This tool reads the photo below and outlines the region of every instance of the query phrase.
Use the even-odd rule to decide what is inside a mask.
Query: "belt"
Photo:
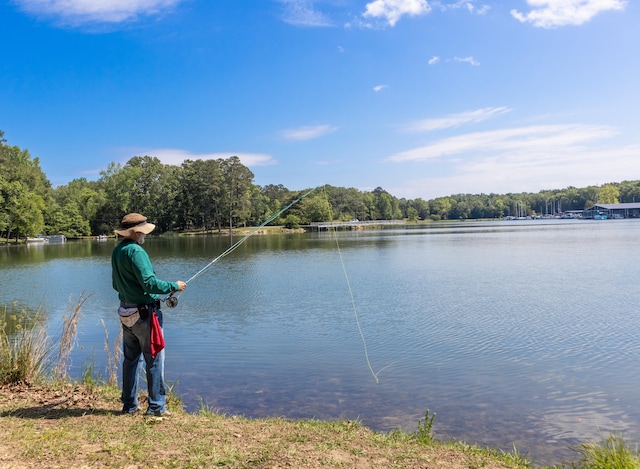
[[[147,304],[135,304],[121,301],[119,305],[125,308],[136,308],[140,306],[153,306],[160,307],[160,300],[156,300],[152,302]]]

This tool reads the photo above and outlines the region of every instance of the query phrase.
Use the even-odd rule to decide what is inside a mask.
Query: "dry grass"
[[[581,459],[573,467],[576,469],[636,469],[640,468],[640,458],[637,447],[631,447],[624,439],[621,435],[612,434],[607,437],[603,437],[601,441],[597,442],[584,442],[575,449],[581,455]]]
[[[71,296],[68,302],[66,313],[62,316],[63,322],[63,326],[61,335],[55,369],[55,375],[58,380],[65,380],[67,376],[68,361],[71,353],[77,340],[77,326],[79,322],[81,310],[85,303],[93,294],[86,296],[83,291],[74,305]]]
[[[0,387],[0,468],[65,468],[69,467],[184,468],[366,468],[511,469],[525,466],[509,460],[509,456],[468,447],[434,443],[424,445],[413,436],[401,433],[381,434],[349,421],[327,422],[276,418],[253,420],[237,417],[227,417],[204,410],[194,416],[175,408],[172,417],[159,419],[136,415],[120,415],[117,387],[88,387],[75,384],[66,384],[47,387],[11,386]]]
[[[33,383],[39,380],[44,372],[50,349],[50,343],[44,323],[44,315],[41,309],[34,311],[18,308],[16,304],[10,307],[4,305],[0,311],[0,383],[20,382],[25,383]]]
[[[118,367],[122,352],[123,333],[122,328],[119,328],[119,333],[115,339],[112,351],[109,341],[109,334],[105,322],[101,319],[105,334],[105,351],[107,355],[107,361],[108,365],[107,374],[107,384],[109,385],[116,386],[118,382]]]

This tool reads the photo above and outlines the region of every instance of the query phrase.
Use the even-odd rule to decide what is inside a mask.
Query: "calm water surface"
[[[167,348],[166,373],[189,410],[196,411],[202,403],[220,412],[255,417],[279,415],[295,418],[358,419],[373,429],[415,431],[426,410],[436,413],[435,436],[511,450],[515,447],[539,465],[575,459],[570,445],[619,431],[633,444],[640,433],[640,344],[637,282],[640,275],[639,220],[606,221],[531,221],[440,224],[395,230],[255,236],[190,283],[175,309],[164,308]],[[98,370],[106,366],[104,320],[111,342],[118,335],[117,296],[111,288],[109,255],[116,242],[71,242],[61,245],[0,248],[0,303],[18,300],[32,306],[45,305],[53,336],[60,327],[60,318],[81,293],[92,294],[85,306],[71,372],[77,374],[91,362]],[[195,237],[191,238],[148,238],[146,246],[159,277],[170,280],[188,279],[229,246],[228,237]],[[355,314],[367,344],[368,362]]]

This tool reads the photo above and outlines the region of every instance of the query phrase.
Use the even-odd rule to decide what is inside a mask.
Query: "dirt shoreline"
[[[0,468],[122,467],[127,468],[168,467],[191,468],[219,467],[232,468],[352,468],[375,469],[383,468],[494,469],[511,469],[525,466],[502,455],[477,448],[436,443],[425,444],[408,434],[389,435],[375,432],[354,421],[326,422],[275,418],[253,420],[203,411],[197,414],[187,414],[174,404],[171,417],[158,419],[144,416],[141,412],[133,416],[121,415],[118,395],[113,389],[69,383],[55,386],[0,386]]]

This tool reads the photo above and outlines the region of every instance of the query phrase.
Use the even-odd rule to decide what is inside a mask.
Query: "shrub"
[[[430,416],[430,412],[427,408],[424,421],[419,420],[416,435],[417,440],[424,444],[429,444],[433,442],[433,423],[436,414],[434,413]]]
[[[615,435],[611,434],[606,438],[602,438],[601,442],[589,442],[583,443],[576,448],[576,451],[582,455],[581,459],[573,466],[577,469],[640,469],[640,460],[637,449],[632,450],[624,440],[621,435]]]
[[[23,309],[17,312],[12,308],[15,308],[15,303],[10,310],[5,304],[0,312],[0,384],[16,384],[20,383],[33,384],[41,379],[46,368],[46,360],[50,350],[50,342],[48,338],[44,319],[39,310],[34,312]]]
[[[288,229],[296,229],[300,227],[301,220],[298,216],[290,214],[285,219],[285,227]]]

